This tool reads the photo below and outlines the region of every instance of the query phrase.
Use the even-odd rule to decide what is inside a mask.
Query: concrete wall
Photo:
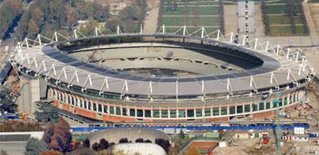
[[[39,79],[34,79],[32,80],[31,80],[27,83],[23,85],[21,90],[21,94],[17,100],[16,103],[18,106],[18,111],[21,112],[28,114],[30,117],[34,117],[33,113],[36,111],[36,106],[35,102],[40,100],[40,86]]]
[[[31,135],[29,136],[35,138],[39,139],[42,139],[44,132],[42,131],[36,131],[34,132],[0,132],[0,136],[11,135]]]

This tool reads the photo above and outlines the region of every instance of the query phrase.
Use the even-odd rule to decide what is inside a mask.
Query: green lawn
[[[285,13],[286,7],[285,5],[267,5],[266,8],[266,13],[269,14],[281,14]]]
[[[198,26],[219,26],[220,24],[220,19],[217,17],[203,17],[196,19],[198,18],[193,17],[189,17],[185,19],[182,17],[162,17],[162,24],[166,25],[167,26],[193,26],[197,25]],[[197,22],[199,23],[196,23]]]
[[[184,26],[184,25],[189,27],[189,32],[191,32],[203,26],[215,26],[213,27],[207,28],[207,31],[213,31],[218,30],[221,24],[219,13],[220,13],[219,2],[216,0],[201,0],[197,1],[193,0],[162,0],[161,13],[162,14],[159,25],[160,26],[164,24],[167,28],[167,32],[175,32],[179,27]],[[176,11],[174,11],[170,10],[170,9],[175,1],[177,4]],[[202,15],[204,15],[213,15],[215,16],[210,16],[206,17]],[[199,7],[195,7],[198,3]],[[184,3],[185,2],[188,4],[184,5]],[[169,15],[174,15],[176,16],[171,16]],[[172,26],[176,26],[177,27],[172,27]],[[168,4],[172,4],[172,5],[168,5]],[[186,17],[183,16],[186,15]]]
[[[270,35],[273,36],[288,36],[292,35],[291,28],[290,26],[271,26],[270,29]]]
[[[266,5],[266,13],[269,14],[282,14],[286,13],[286,4],[279,4],[277,5]],[[300,9],[296,6],[297,8],[297,12],[300,13]]]
[[[302,26],[296,26],[296,34],[293,34],[291,28],[291,26],[271,26],[270,31],[271,29],[270,35],[273,36],[297,36],[295,35],[300,36],[307,35],[304,31],[304,27]]]
[[[191,26],[192,24],[192,22],[190,18],[186,18],[186,19],[179,17],[163,17],[161,18],[162,20],[162,24],[160,25],[164,25],[163,24],[167,26],[182,26],[186,25],[187,26]]]
[[[275,24],[289,24],[291,23],[289,17],[287,15],[283,15],[281,16],[267,16],[269,17],[270,25]],[[294,18],[295,24],[302,24],[301,16],[295,16]]]
[[[269,16],[268,15],[270,24],[290,24],[290,20],[289,20],[288,16],[284,15],[282,16]]]
[[[198,12],[199,15],[218,15],[219,13],[219,8],[217,7],[213,7],[213,6],[211,7],[200,7],[199,6],[198,11],[196,7],[186,7],[188,8],[182,7],[178,7],[177,6],[176,11],[172,11],[167,8],[168,7],[163,7],[162,10],[162,14],[165,15],[183,15],[185,14],[190,15],[194,15]]]
[[[192,0],[162,0],[163,2],[163,4],[168,4],[168,2],[172,3],[176,2],[177,4],[182,5],[185,3],[183,2],[187,2],[187,4],[191,5],[195,5],[196,3],[196,1]],[[203,5],[218,5],[218,1],[214,0],[200,0],[200,3],[198,4]]]
[[[296,26],[296,33],[299,35],[309,35],[305,33],[305,31],[304,26]]]

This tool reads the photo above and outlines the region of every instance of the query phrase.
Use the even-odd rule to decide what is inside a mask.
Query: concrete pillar
[[[40,87],[39,80],[37,79],[33,80],[28,81],[30,82],[22,86],[21,95],[18,99],[17,102],[19,108],[18,110],[29,115],[30,117],[34,118],[34,112],[36,111],[37,107],[35,103],[35,102],[40,100]]]

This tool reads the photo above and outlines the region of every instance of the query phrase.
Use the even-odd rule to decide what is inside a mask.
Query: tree
[[[14,24],[15,21],[14,20],[20,13],[21,15],[22,9],[22,0],[4,0],[2,3],[0,10],[0,38],[1,40],[11,25]]]
[[[101,140],[100,138],[99,146],[99,150],[104,150],[108,149],[109,146],[109,142],[103,138]]]
[[[119,141],[119,143],[128,143],[128,139],[126,138],[121,138]]]
[[[148,139],[143,142],[145,143],[152,143],[152,141]]]
[[[90,148],[90,140],[89,139],[85,139],[82,144],[82,146],[86,148]]]
[[[40,140],[35,138],[30,138],[30,139],[27,143],[25,147],[25,153],[23,154],[28,155],[38,155],[42,152],[50,150],[49,149],[48,145],[43,141]]]
[[[134,141],[137,143],[143,143],[144,142],[143,138],[139,138]]]
[[[40,105],[39,110],[34,113],[36,117],[37,120],[41,122],[57,122],[59,120],[60,116],[59,117],[58,112],[56,108],[51,105],[51,102],[45,102],[39,101],[35,104]]]
[[[170,145],[169,141],[164,139],[158,138],[155,139],[155,144],[159,145],[160,146],[167,152],[169,151]]]
[[[13,100],[13,96],[10,95],[11,92],[7,89],[1,89],[0,92],[0,112],[2,113],[6,112],[10,113],[14,113],[16,112],[17,106],[14,102]]]
[[[179,135],[180,138],[183,139],[185,138],[185,134],[181,128]]]
[[[44,134],[43,139],[49,146],[51,149],[56,150],[60,152],[64,153],[72,151],[72,146],[71,144],[72,140],[72,136],[70,131],[70,127],[69,125],[64,119],[60,118],[57,123],[51,123],[46,130]]]
[[[93,145],[92,143],[92,148],[94,151],[98,151],[99,149],[99,145],[96,141]]]

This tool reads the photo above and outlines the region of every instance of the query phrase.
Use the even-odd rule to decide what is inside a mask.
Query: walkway
[[[153,33],[157,32],[158,19],[160,6],[160,0],[148,0],[147,3],[148,3],[148,7],[150,10],[148,15],[146,15],[144,22],[144,33]]]

